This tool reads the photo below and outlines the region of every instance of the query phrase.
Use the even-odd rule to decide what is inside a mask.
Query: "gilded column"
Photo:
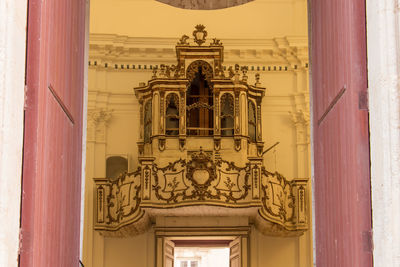
[[[221,129],[220,120],[221,122],[220,115],[220,93],[219,89],[215,89],[214,94],[214,140],[214,149],[215,151],[219,151],[221,147]]]
[[[240,123],[240,108],[239,101],[240,91],[237,89],[235,89],[235,103],[234,107],[235,117],[235,135],[239,135],[241,134]]]
[[[242,142],[240,134],[241,134],[240,123],[240,107],[239,100],[240,92],[238,88],[235,88],[234,95],[235,95],[234,98],[234,143],[235,149],[236,151],[240,151],[242,147]]]
[[[220,136],[220,97],[220,93],[219,89],[215,89],[214,92],[214,120],[215,118],[214,125],[214,135],[216,135]]]
[[[179,109],[179,117],[180,119],[179,124],[180,122],[179,131],[179,147],[181,151],[184,150],[185,146],[186,138],[186,95],[184,91],[180,91],[179,94],[180,94]]]
[[[164,107],[165,97],[165,93],[164,91],[160,91],[160,117],[159,122],[160,130],[159,134],[162,135],[166,134],[165,133],[164,129],[165,119],[165,112]]]
[[[158,121],[160,122],[157,126],[157,123],[153,123],[152,127],[153,129],[153,135],[157,136],[162,133],[162,125],[161,123],[162,112],[160,108],[161,104],[160,101],[160,97],[158,93],[156,91],[153,95],[152,106],[153,104],[153,116],[152,121],[156,122]]]

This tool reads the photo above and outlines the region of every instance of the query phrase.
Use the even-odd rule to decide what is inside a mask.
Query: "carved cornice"
[[[172,38],[132,37],[109,34],[90,34],[89,57],[91,67],[104,68],[106,63],[109,70],[115,69],[117,64],[117,69],[121,69],[122,64],[125,70],[133,68],[133,64],[136,64],[135,70],[139,70],[139,66],[141,63],[141,70],[150,70],[150,65],[157,65],[161,63],[168,64],[172,64],[176,63],[176,56],[174,47],[178,39]],[[248,71],[283,71],[287,70],[294,71],[308,66],[308,42],[306,37],[299,37],[288,36],[284,37],[267,39],[224,39],[224,57],[225,65],[231,66],[236,63],[243,64],[241,63],[251,64]],[[186,37],[182,37],[180,45],[184,45],[187,39]]]

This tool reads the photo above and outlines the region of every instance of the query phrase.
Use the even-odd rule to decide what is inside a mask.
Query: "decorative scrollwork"
[[[270,172],[260,165],[256,165],[250,161],[241,167],[236,165],[234,161],[227,161],[218,157],[213,159],[211,152],[201,150],[188,154],[190,160],[180,159],[170,163],[163,167],[159,167],[156,163],[148,162],[134,172],[121,174],[117,179],[113,180],[100,179],[97,183],[97,208],[96,227],[102,227],[99,229],[117,229],[130,223],[134,224],[148,211],[145,207],[157,208],[202,205],[213,205],[225,207],[258,207],[256,222],[258,227],[268,229],[264,231],[274,232],[266,226],[276,224],[280,232],[289,234],[289,231],[302,231],[307,228],[305,193],[307,180],[301,179],[290,181],[277,172]],[[151,192],[152,198],[142,198],[142,188],[147,188],[151,183]],[[255,198],[251,192],[258,184],[261,190],[260,196]],[[146,169],[151,176],[155,179],[146,179]],[[266,220],[264,224],[261,220]]]
[[[168,79],[174,78],[175,79],[181,76],[181,66],[161,64],[160,67],[159,77],[161,78]],[[156,79],[157,77],[157,68],[154,68],[153,70],[153,74],[152,79]]]
[[[223,45],[221,41],[219,39],[215,38],[211,39],[213,40],[210,44],[210,46],[222,46]]]
[[[213,79],[213,69],[210,64],[203,60],[196,60],[189,65],[187,69],[187,78],[191,81],[194,79],[200,68],[202,74],[206,77],[205,78],[210,85],[211,83],[211,79]]]
[[[205,30],[205,26],[201,24],[195,26],[195,31],[193,31],[194,40],[199,46],[205,42],[207,35],[207,31]]]
[[[140,167],[135,171],[130,173],[126,173],[121,174],[118,178],[114,180],[110,180],[108,185],[110,189],[108,195],[106,196],[107,218],[107,224],[119,223],[136,212],[140,206],[141,200],[140,196],[141,188],[140,181],[141,169]]]
[[[225,197],[225,202],[229,202],[231,201],[235,203],[240,200],[245,199],[248,195],[250,188],[251,190],[251,185],[249,185],[250,169],[250,164],[248,163],[243,167],[238,167],[233,163],[235,162],[229,162],[225,160],[219,159],[217,162],[217,166],[220,167],[224,164],[226,164],[228,168],[225,168],[225,171],[236,171],[240,173],[240,172],[244,171],[245,175],[244,176],[244,183],[241,191],[239,187],[239,189],[241,193],[242,194],[237,197],[234,196],[234,190],[232,190],[232,183],[235,187],[235,185],[229,178],[224,182],[227,187],[229,187],[228,193],[224,192],[218,192],[222,190],[218,189],[217,188],[218,193],[223,197]],[[236,185],[238,188],[238,184],[236,181]]]
[[[264,179],[261,185],[263,195],[262,199],[263,207],[268,213],[280,219],[284,223],[293,221],[294,217],[295,198],[293,194],[293,187],[291,182],[285,179],[282,175],[277,172],[273,173],[269,172],[262,166],[261,171]]]
[[[196,108],[205,108],[211,110],[213,110],[213,107],[209,105],[207,104],[209,103],[201,102],[202,101],[198,102],[192,104],[188,106],[186,106],[186,109],[189,110]]]
[[[154,67],[152,71],[153,75],[152,75],[151,79],[156,79],[157,77],[157,75],[158,67]]]
[[[171,163],[164,167],[159,167],[153,163],[153,169],[155,185],[152,186],[157,199],[170,203],[175,203],[193,200],[199,201],[218,200],[228,203],[235,203],[246,198],[251,188],[249,183],[250,171],[250,163],[243,167],[237,167],[234,163],[220,159],[214,162],[211,156],[201,150],[191,155],[192,159],[187,162],[181,159]],[[181,176],[175,174],[179,174],[182,172],[186,173]],[[168,182],[166,177],[170,175]],[[168,188],[168,192],[166,192],[165,188]]]
[[[155,193],[157,199],[165,201],[168,203],[172,202],[177,203],[178,202],[178,198],[183,196],[184,192],[179,192],[177,193],[173,188],[169,193],[171,194],[167,197],[164,197],[161,193],[162,189],[160,185],[159,172],[160,171],[163,173],[169,172],[167,171],[177,172],[177,167],[179,164],[181,168],[186,166],[186,160],[180,159],[170,163],[164,167],[159,167],[155,164],[152,166],[155,184],[153,185],[153,189]]]
[[[212,181],[216,180],[216,167],[210,156],[206,153],[204,153],[200,146],[200,152],[192,154],[192,160],[189,161],[187,165],[187,171],[186,178],[190,181],[193,188],[192,195],[185,195],[182,200],[188,199],[192,199],[205,200],[206,198],[213,199],[219,199],[219,195],[213,195],[209,189]]]
[[[185,35],[183,35],[179,40],[177,44],[178,45],[188,45],[190,44],[186,41],[189,39],[189,36]]]
[[[222,63],[221,65],[221,60],[216,59],[214,64],[215,68],[214,73],[215,71],[215,77],[224,79],[225,78],[225,74],[223,70]]]

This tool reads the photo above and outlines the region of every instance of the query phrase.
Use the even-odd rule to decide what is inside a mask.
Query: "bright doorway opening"
[[[215,266],[224,267],[229,267],[229,247],[177,247],[175,250],[175,254],[174,267],[211,267]]]

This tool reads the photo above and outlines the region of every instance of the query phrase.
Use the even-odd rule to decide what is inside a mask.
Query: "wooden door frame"
[[[205,240],[210,240],[217,237],[240,238],[241,244],[241,253],[242,267],[250,267],[250,242],[251,226],[233,226],[231,227],[154,227],[155,249],[155,267],[163,267],[163,257],[164,243],[165,239],[182,238],[191,238],[195,239],[197,238],[201,238]]]
[[[312,152],[313,220],[314,259],[316,265],[331,266],[373,266],[371,187],[369,133],[369,111],[366,99],[368,94],[366,22],[365,24],[366,7],[364,0],[343,0],[337,2],[309,0],[308,4],[310,65],[311,65],[310,79],[312,126]]]

